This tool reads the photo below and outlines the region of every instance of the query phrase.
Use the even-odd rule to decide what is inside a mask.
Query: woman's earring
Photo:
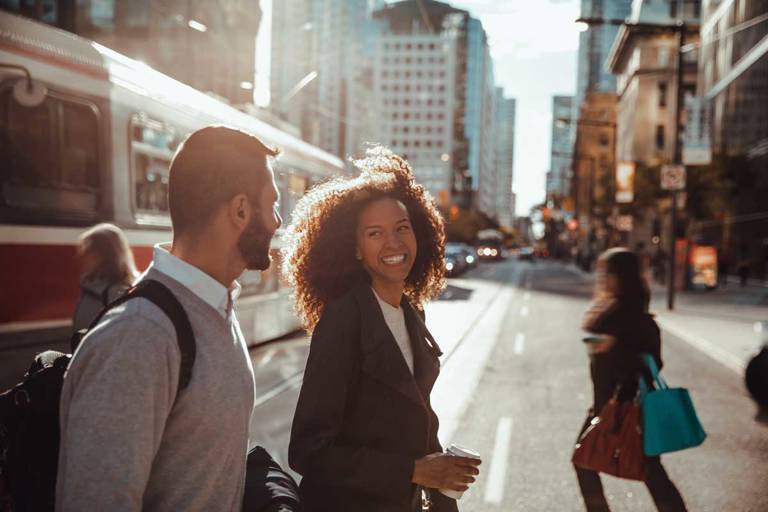
[[[355,257],[358,261],[361,261],[362,259],[362,255],[358,252]]]

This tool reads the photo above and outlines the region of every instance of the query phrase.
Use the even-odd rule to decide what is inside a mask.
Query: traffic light
[[[449,216],[450,220],[456,220],[459,216],[460,211],[458,206],[456,205],[452,205],[449,210]]]

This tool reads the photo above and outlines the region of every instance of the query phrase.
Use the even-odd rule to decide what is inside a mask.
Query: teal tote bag
[[[706,434],[698,418],[688,391],[683,388],[670,388],[660,375],[654,358],[649,353],[641,355],[653,378],[654,388],[650,390],[644,378],[640,378],[640,387],[643,433],[644,452],[646,456],[654,456],[698,446],[705,440]]]

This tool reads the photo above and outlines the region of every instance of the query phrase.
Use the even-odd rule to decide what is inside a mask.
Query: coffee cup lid
[[[470,458],[481,460],[481,455],[473,450],[455,444],[451,444],[447,451],[452,455]]]

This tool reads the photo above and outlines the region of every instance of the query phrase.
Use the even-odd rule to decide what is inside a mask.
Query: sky
[[[575,94],[578,32],[575,21],[579,14],[579,0],[456,0],[447,2],[458,8],[465,9],[481,21],[488,35],[495,71],[496,85],[504,87],[506,96],[517,98],[517,110],[513,190],[517,193],[516,214],[527,215],[531,207],[544,201],[546,173],[549,167],[549,156],[551,137],[552,96]],[[260,0],[264,15],[257,42],[256,103],[264,105],[269,101],[269,43],[271,35],[271,0]]]

